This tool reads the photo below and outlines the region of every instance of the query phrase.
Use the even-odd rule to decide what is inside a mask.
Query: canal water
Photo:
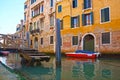
[[[6,57],[0,57],[0,59],[4,64],[8,66],[12,69],[14,69],[19,72],[23,76],[27,79],[25,80],[120,80],[120,59],[82,59],[74,58],[62,57],[61,66],[62,67],[56,67],[55,61],[55,57],[53,56],[51,56],[51,58],[49,62],[43,62],[40,64],[35,63],[33,66],[25,65],[21,65],[20,63],[21,57],[20,59],[19,54],[10,54]]]

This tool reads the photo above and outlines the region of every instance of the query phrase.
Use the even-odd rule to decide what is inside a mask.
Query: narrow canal
[[[61,67],[57,68],[55,64],[55,58],[56,57],[52,56],[49,62],[42,62],[41,64],[37,64],[37,63],[32,66],[24,65],[24,66],[20,64],[20,60],[21,60],[18,54],[10,54],[6,57],[0,57],[0,61],[1,61],[6,65],[10,67],[12,69],[14,69],[20,73],[27,79],[25,80],[120,80],[120,59],[95,59],[97,60],[91,59],[82,59],[72,58],[62,57],[62,63]]]

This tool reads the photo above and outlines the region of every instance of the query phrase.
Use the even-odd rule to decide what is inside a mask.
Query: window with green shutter
[[[105,32],[107,33],[102,33],[102,44],[110,44],[110,32]]]
[[[91,0],[84,0],[84,9],[91,8],[91,2],[92,4]]]
[[[78,3],[77,4],[77,0],[73,0],[72,3],[73,8],[76,8]]]
[[[75,17],[71,17],[71,28],[75,28],[80,26],[80,16],[79,15]]]
[[[78,36],[72,36],[72,45],[78,45]]]
[[[110,21],[110,19],[109,8],[107,7],[108,8],[101,9],[101,22],[106,22]]]
[[[93,12],[85,14],[82,14],[82,25],[84,26],[88,25],[92,25],[93,23]]]

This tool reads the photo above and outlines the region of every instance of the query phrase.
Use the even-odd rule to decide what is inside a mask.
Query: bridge
[[[27,48],[27,41],[22,39],[18,37],[13,36],[15,35],[6,34],[8,35],[4,34],[0,34],[0,48],[6,49],[7,48],[11,48],[18,49]]]

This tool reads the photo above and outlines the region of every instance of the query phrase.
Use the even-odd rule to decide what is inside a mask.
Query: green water
[[[120,60],[112,59],[99,59],[95,60],[87,59],[80,59],[72,58],[62,57],[61,66],[62,67],[56,67],[55,61],[55,57],[51,57],[50,61],[48,62],[42,62],[40,66],[40,64],[36,64],[33,66],[23,65],[23,67],[20,63],[20,58],[15,56],[16,55],[10,55],[12,56],[8,56],[5,63],[9,66],[13,67],[15,69],[21,73],[27,80],[120,80]]]

